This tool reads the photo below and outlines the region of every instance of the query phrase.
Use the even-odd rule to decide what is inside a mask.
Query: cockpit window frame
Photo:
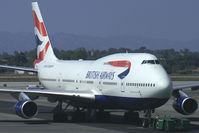
[[[160,64],[160,61],[159,60],[155,60],[155,64]]]
[[[160,63],[160,61],[156,59],[157,60],[143,60],[141,64],[148,64],[155,65],[155,64],[159,65]]]

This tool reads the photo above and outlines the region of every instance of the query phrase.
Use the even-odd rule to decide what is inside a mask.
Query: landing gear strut
[[[72,106],[70,102],[67,103],[64,109],[63,106],[63,101],[61,100],[59,100],[57,105],[54,110],[53,118],[54,122],[69,122],[80,121],[85,120],[85,115],[86,117],[85,113],[84,108],[80,108],[78,107]]]
[[[145,113],[144,118],[142,122],[142,126],[145,128],[147,128],[151,122],[151,113],[154,113],[154,110],[148,109],[144,111],[146,112]]]
[[[62,100],[59,100],[58,103],[53,112],[53,120],[56,122],[63,122],[65,120],[64,116],[64,112],[62,108],[62,104],[63,104]]]

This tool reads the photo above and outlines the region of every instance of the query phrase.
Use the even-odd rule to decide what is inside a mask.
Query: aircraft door
[[[60,90],[62,87],[62,75],[63,74],[59,73],[57,79],[57,85]]]
[[[102,81],[100,79],[98,83],[97,82],[98,86],[97,84],[97,88],[101,93],[102,91]]]
[[[120,89],[123,94],[125,91],[125,82],[122,80],[120,85]]]

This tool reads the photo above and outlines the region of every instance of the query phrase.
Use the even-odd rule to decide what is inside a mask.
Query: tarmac
[[[38,104],[39,113],[37,117],[32,119],[24,119],[17,116],[14,111],[13,107],[17,101],[8,94],[1,93],[0,96],[0,133],[39,133],[46,133],[44,132],[53,133],[109,133],[128,133],[157,132],[161,132],[163,131],[152,130],[154,129],[142,128],[139,124],[133,123],[128,123],[123,120],[123,113],[118,111],[118,112],[111,113],[111,119],[106,122],[86,122],[64,123],[57,123],[53,122],[52,117],[52,113],[51,113],[53,109],[56,105],[56,103],[51,103],[47,102],[46,98],[40,98],[34,101]],[[185,116],[178,113],[172,108],[173,99],[171,98],[166,104],[155,110],[154,116],[158,115],[163,116],[172,116],[182,118],[188,118],[191,122],[191,128],[190,133],[199,133],[199,111],[192,115]],[[10,88],[25,88],[29,84],[38,84],[38,82],[0,82],[0,88],[6,85]],[[190,96],[198,100],[199,102],[199,90],[192,92],[188,89],[184,91]],[[199,81],[176,81],[172,84],[175,84],[198,83]],[[140,113],[141,117],[143,114],[141,111]]]

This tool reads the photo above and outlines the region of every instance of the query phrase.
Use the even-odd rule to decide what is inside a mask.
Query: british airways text
[[[114,78],[114,76],[115,72],[110,72],[102,71],[104,72],[96,71],[88,71],[86,75],[86,78],[89,79],[104,79],[113,80]]]

